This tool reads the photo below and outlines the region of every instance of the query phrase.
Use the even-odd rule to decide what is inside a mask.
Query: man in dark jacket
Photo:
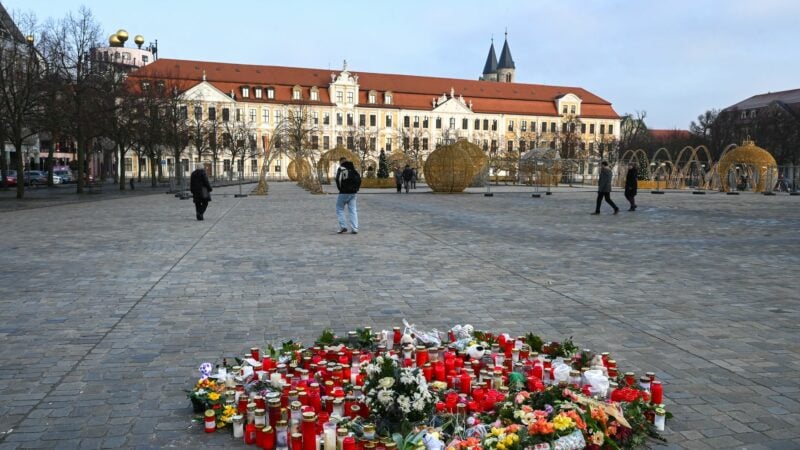
[[[358,234],[357,193],[360,188],[361,182],[361,178],[351,161],[346,161],[342,163],[342,169],[337,172],[336,181],[336,185],[339,192],[336,205],[336,210],[339,228],[338,234],[342,234],[347,232],[347,222],[344,211],[346,205],[348,208],[351,234]]]
[[[410,186],[414,176],[413,170],[411,169],[409,165],[405,165],[405,167],[402,173],[402,175],[405,191],[407,193],[409,193]]]
[[[626,176],[625,189],[625,198],[629,201],[630,205],[629,211],[635,211],[637,207],[635,201],[635,196],[637,195],[638,181],[638,171],[635,163],[630,163],[628,171]]]
[[[606,202],[614,209],[614,214],[618,214],[619,209],[611,199],[610,196],[612,180],[612,173],[608,166],[608,161],[602,161],[598,185],[598,190],[596,204],[596,209],[593,215],[599,215],[602,201],[605,197]]]
[[[204,220],[203,215],[207,208],[209,201],[211,200],[210,193],[213,189],[212,189],[205,171],[204,168],[200,167],[192,172],[190,178],[190,189],[196,209],[196,218],[200,221]]]

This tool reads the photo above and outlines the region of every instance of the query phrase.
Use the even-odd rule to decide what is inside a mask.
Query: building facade
[[[351,71],[345,60],[341,70],[330,70],[160,59],[132,73],[131,80],[174,79],[186,87],[183,96],[187,106],[187,121],[195,124],[210,121],[247,123],[257,146],[262,149],[274,136],[277,124],[299,109],[305,109],[312,130],[311,147],[321,153],[339,146],[358,151],[371,162],[377,161],[380,151],[411,153],[421,160],[438,145],[465,139],[480,146],[487,152],[523,152],[538,147],[558,148],[568,137],[575,142],[575,157],[587,158],[611,150],[619,138],[620,118],[609,102],[582,88],[515,83],[515,66],[506,40],[499,61],[495,61],[493,44],[480,80],[471,80],[359,72]],[[261,163],[257,155],[250,155],[244,168],[238,167],[234,157],[222,154],[213,170],[217,175],[241,170],[250,175],[258,172]],[[185,172],[199,163],[211,163],[207,156],[200,157],[190,143],[184,162]],[[266,169],[269,177],[285,177],[289,159],[285,155]],[[126,168],[135,172],[137,161],[126,161]]]

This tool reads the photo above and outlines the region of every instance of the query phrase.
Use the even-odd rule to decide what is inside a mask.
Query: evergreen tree
[[[382,149],[379,156],[379,161],[378,178],[382,178],[384,179],[389,177],[389,173],[387,161],[385,153],[383,149]]]
[[[650,170],[649,165],[647,159],[643,158],[637,158],[638,163],[638,167],[637,178],[640,180],[650,180]]]

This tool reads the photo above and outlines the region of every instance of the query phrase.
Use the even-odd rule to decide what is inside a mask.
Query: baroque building
[[[311,139],[312,148],[322,153],[339,145],[354,150],[376,162],[380,151],[411,153],[420,161],[439,145],[465,139],[480,146],[487,152],[523,152],[541,147],[562,149],[562,157],[586,159],[610,153],[619,137],[621,119],[608,101],[582,88],[515,83],[515,67],[507,39],[497,62],[492,43],[481,80],[473,80],[351,71],[346,61],[340,70],[268,66],[168,59],[159,59],[130,74],[132,80],[171,79],[185,87],[186,117],[189,122],[219,121],[248,124],[251,140],[261,149],[273,138],[277,124],[300,108],[304,108],[315,131]],[[239,158],[223,152],[212,171],[223,176],[237,170],[251,176],[259,171],[261,162],[257,154],[248,155],[244,167],[234,166]],[[199,163],[210,164],[209,156],[200,156],[190,143],[181,165],[186,172]],[[269,177],[285,177],[289,158],[285,156],[266,169]],[[126,169],[133,171],[132,161],[126,161]],[[561,148],[570,145],[568,154]]]

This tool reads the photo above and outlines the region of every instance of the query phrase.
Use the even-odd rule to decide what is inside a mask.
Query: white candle
[[[324,442],[324,450],[336,450],[336,424],[332,422],[327,422],[323,424]]]
[[[271,385],[272,383],[273,388],[278,389],[282,388],[282,379],[280,374],[278,373],[272,373],[270,377]]]

